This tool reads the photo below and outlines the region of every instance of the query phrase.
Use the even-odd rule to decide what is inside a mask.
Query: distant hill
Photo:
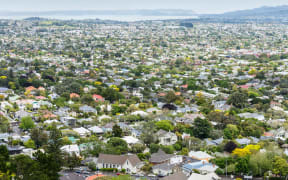
[[[24,12],[14,11],[16,12],[10,11],[0,11],[0,16],[27,16],[31,17],[50,16],[80,16],[101,15],[109,15],[107,16],[116,15],[125,15],[133,16],[131,15],[144,16],[193,16],[197,13],[191,10],[171,9],[164,9],[166,10],[159,9],[151,10],[147,10],[143,9],[145,10],[79,10],[59,11],[46,11]]]
[[[203,15],[203,17],[207,16],[219,17],[235,18],[256,17],[288,17],[288,6],[286,5],[282,5],[284,6],[268,7],[266,6],[258,8],[246,10],[242,10],[230,12],[225,13],[221,14],[213,15]]]

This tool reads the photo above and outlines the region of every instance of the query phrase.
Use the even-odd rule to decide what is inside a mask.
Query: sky
[[[206,13],[220,13],[232,11],[237,10],[250,9],[259,7],[264,6],[269,6],[288,5],[288,0],[0,0],[0,11],[40,11],[63,10],[117,10],[119,9],[123,10],[136,9],[189,9],[201,14]]]

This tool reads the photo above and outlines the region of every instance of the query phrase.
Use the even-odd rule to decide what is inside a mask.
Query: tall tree
[[[115,137],[122,137],[122,130],[119,125],[115,124],[112,129],[112,135]]]
[[[31,131],[31,135],[30,135],[32,140],[33,140],[37,148],[41,147],[43,145],[47,144],[48,140],[48,135],[41,130],[42,129],[37,128],[33,128]]]
[[[248,94],[249,93],[239,90],[235,92],[230,95],[227,102],[238,108],[243,108],[247,105],[248,101]]]
[[[203,119],[198,117],[199,118],[196,118],[194,122],[193,133],[194,136],[201,139],[209,137],[210,133],[212,130],[212,126],[208,120],[207,119]]]

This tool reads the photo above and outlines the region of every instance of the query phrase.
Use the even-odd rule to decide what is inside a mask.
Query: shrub
[[[118,169],[116,168],[101,168],[100,171],[109,172],[118,172]]]
[[[224,174],[224,170],[220,168],[217,168],[215,172],[217,175],[223,175]]]

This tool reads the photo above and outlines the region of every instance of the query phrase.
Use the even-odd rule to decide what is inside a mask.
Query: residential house
[[[80,136],[81,137],[85,137],[90,135],[92,133],[90,131],[85,128],[81,127],[79,128],[73,128],[73,131],[77,132]]]
[[[74,145],[66,145],[62,147],[61,148],[62,151],[70,154],[71,156],[74,152],[77,156],[80,156],[80,150],[78,145],[76,144],[72,144]]]
[[[97,115],[97,110],[94,108],[90,106],[86,105],[82,106],[78,109],[82,112],[87,113],[96,113]]]
[[[160,130],[156,133],[156,137],[157,136],[159,140],[159,144],[162,145],[172,145],[176,143],[177,141],[177,137],[174,133],[165,131],[166,130]]]
[[[97,162],[97,168],[101,169],[102,168],[116,168],[119,170],[125,169],[127,173],[135,173],[144,165],[139,159],[137,155],[117,155],[103,154],[99,154],[99,156]]]
[[[62,123],[68,126],[74,127],[76,125],[77,119],[73,117],[61,117],[60,120]]]
[[[213,158],[212,156],[205,152],[201,151],[190,151],[189,153],[189,157],[193,157],[191,158],[199,160],[205,160],[203,161],[209,162],[209,160]]]

